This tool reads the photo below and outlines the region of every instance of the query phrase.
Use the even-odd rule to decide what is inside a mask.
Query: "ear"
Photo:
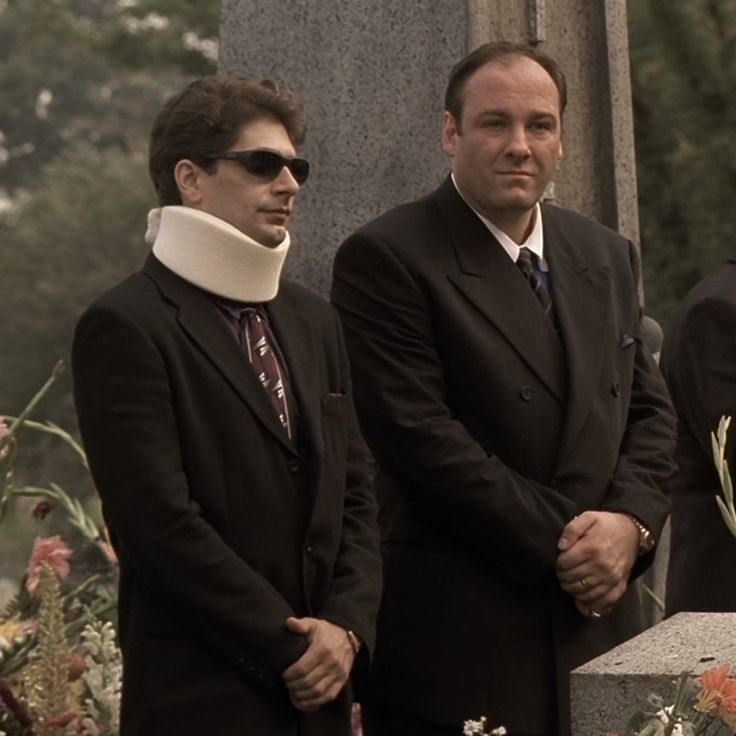
[[[442,146],[445,153],[450,156],[454,156],[456,148],[456,140],[459,134],[458,126],[454,117],[449,111],[445,111],[443,121],[442,142]]]
[[[174,169],[174,177],[181,195],[182,203],[186,206],[192,206],[198,204],[201,200],[203,195],[201,187],[201,177],[207,174],[199,167],[190,160],[184,159],[178,162]]]

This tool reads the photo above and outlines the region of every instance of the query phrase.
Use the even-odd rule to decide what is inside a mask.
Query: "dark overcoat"
[[[630,590],[607,618],[597,621],[583,617],[555,578],[557,543],[564,526],[576,515],[588,509],[630,512],[659,535],[669,507],[661,486],[671,473],[674,421],[664,381],[641,337],[635,258],[630,242],[574,212],[543,205],[544,240],[561,330],[559,338],[520,271],[448,180],[432,195],[384,214],[347,239],[336,256],[332,297],[343,319],[362,428],[380,468],[377,484],[385,580],[369,703],[460,730],[464,719],[486,715],[492,725],[504,724],[511,734],[550,734],[569,730],[569,671],[641,630],[636,590]],[[651,556],[640,559],[635,572],[643,570]]]
[[[736,612],[736,541],[727,528],[715,502],[716,494],[722,495],[712,453],[710,435],[717,430],[721,415],[733,418],[727,441],[727,459],[732,477],[736,481],[736,260],[732,260],[697,284],[686,297],[679,313],[667,333],[663,348],[662,366],[678,416],[678,438],[676,454],[678,472],[671,481],[672,505],[672,526],[670,557],[666,590],[666,612],[670,615],[683,611],[713,611]]]
[[[332,704],[307,717],[291,706],[280,675],[306,651],[305,638],[286,630],[288,616],[316,616],[353,630],[371,650],[381,581],[373,495],[369,485],[365,449],[358,431],[339,320],[330,306],[296,285],[282,281],[278,296],[267,305],[268,316],[288,367],[299,416],[296,442],[288,439],[266,394],[213,301],[150,256],[144,268],[95,302],[78,322],[73,349],[74,394],[82,436],[120,564],[119,630],[124,663],[121,736],[240,736],[244,734],[337,736],[349,733],[350,687]]]

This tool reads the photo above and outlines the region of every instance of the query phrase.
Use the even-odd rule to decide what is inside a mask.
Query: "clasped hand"
[[[284,671],[282,678],[289,692],[290,699],[293,705],[300,710],[308,713],[335,699],[343,688],[349,676],[353,665],[354,653],[344,629],[324,620],[306,617],[302,618],[289,617],[286,622],[287,627],[293,632],[304,635],[309,645],[307,650],[297,661]]]
[[[638,531],[634,523],[626,514],[600,511],[587,511],[567,524],[558,543],[559,554],[556,566],[557,575],[563,590],[574,596],[577,608],[583,615],[595,617],[607,614],[626,591],[630,573],[636,559],[638,550]]]

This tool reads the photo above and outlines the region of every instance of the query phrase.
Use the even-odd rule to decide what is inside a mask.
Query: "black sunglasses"
[[[285,157],[274,151],[261,149],[233,151],[210,157],[213,160],[227,160],[234,161],[244,166],[247,171],[257,177],[270,181],[274,180],[281,172],[284,167],[288,168],[297,183],[304,184],[308,177],[310,168],[308,161],[302,158],[294,157]]]

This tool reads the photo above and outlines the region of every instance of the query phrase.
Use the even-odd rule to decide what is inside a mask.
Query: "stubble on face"
[[[517,242],[522,242],[530,229],[533,210],[553,176],[562,153],[559,93],[553,80],[543,68],[528,57],[520,56],[490,62],[479,69],[467,80],[462,91],[463,104],[461,120],[456,120],[450,113],[446,113],[443,134],[443,148],[452,159],[452,169],[460,192],[473,208],[499,227]]]

